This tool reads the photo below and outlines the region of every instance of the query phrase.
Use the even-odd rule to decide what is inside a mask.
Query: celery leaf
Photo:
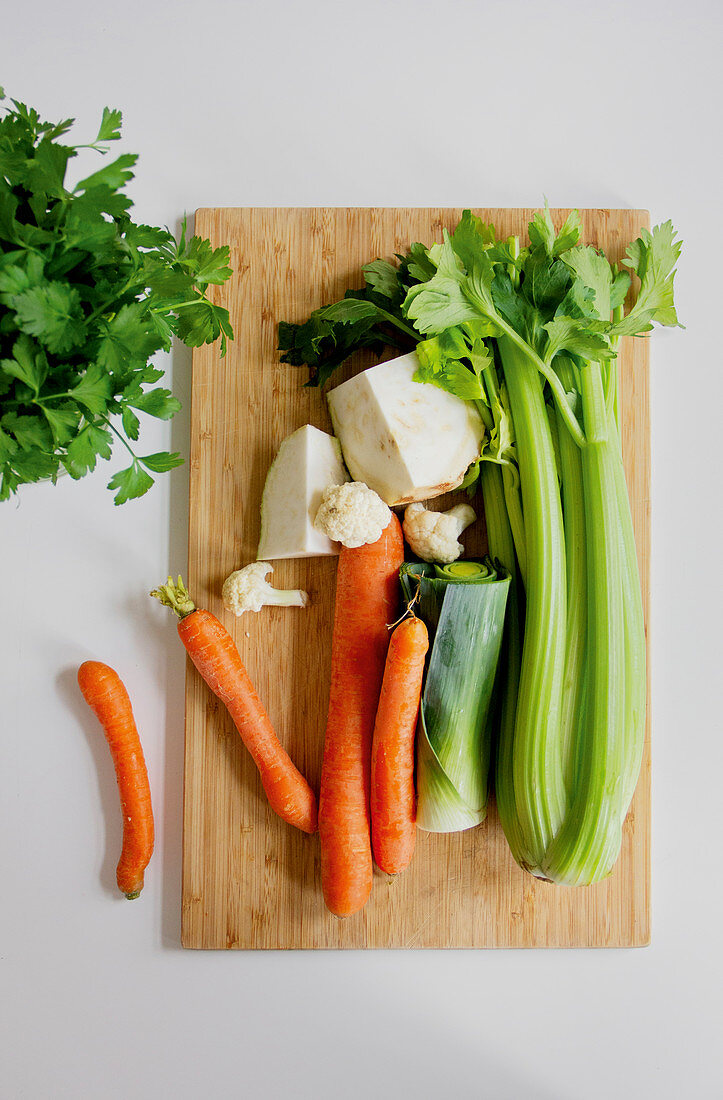
[[[616,357],[605,336],[591,331],[586,323],[576,318],[557,315],[552,321],[543,326],[549,340],[545,349],[545,359],[548,363],[552,361],[555,355],[564,351],[591,360],[603,360]]]
[[[652,320],[664,326],[680,326],[674,304],[674,278],[682,244],[677,238],[671,221],[653,227],[652,233],[646,229],[641,230],[641,236],[629,246],[623,263],[634,271],[642,284],[635,304],[625,319],[612,331],[616,334],[632,331],[631,326],[639,316],[643,327],[638,331],[646,331]]]

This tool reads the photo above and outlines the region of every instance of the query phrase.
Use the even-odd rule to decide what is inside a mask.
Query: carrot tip
[[[139,897],[141,893],[141,889],[136,890],[138,891],[131,892],[124,895],[128,900],[133,900]]]

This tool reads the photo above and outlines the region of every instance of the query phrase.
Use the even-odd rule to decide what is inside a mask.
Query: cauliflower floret
[[[315,528],[349,549],[377,541],[391,520],[391,510],[374,491],[362,482],[349,482],[338,486],[329,486],[324,490],[321,503],[314,521]]]
[[[460,504],[443,513],[427,510],[422,503],[412,503],[406,508],[403,525],[404,536],[412,551],[423,561],[448,564],[458,559],[463,550],[463,545],[458,541],[458,536],[477,519],[476,514],[468,504]]]
[[[222,590],[222,598],[224,606],[227,610],[238,616],[247,611],[259,612],[264,605],[297,606],[302,607],[308,604],[308,595],[300,590],[283,590],[273,588],[265,577],[274,570],[268,562],[258,561],[231,573],[224,582]]]

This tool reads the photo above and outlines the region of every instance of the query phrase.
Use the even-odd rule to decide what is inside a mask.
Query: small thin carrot
[[[394,617],[398,600],[398,571],[403,561],[403,542],[400,523],[394,515],[377,542],[352,549],[341,546],[338,562],[332,653],[331,683],[322,772],[319,815],[322,886],[327,907],[339,917],[349,916],[364,906],[371,891],[373,871],[370,832],[370,780],[372,735],[389,640],[387,625]]]
[[[232,637],[220,621],[210,611],[194,606],[180,576],[175,584],[169,576],[168,582],[150,593],[175,612],[179,616],[178,633],[192,661],[211,690],[225,705],[244,743],[258,768],[262,784],[271,807],[282,819],[308,833],[315,833],[317,826],[316,796],[280,743],[269,718],[255,690]]]
[[[371,819],[373,854],[378,867],[389,874],[399,873],[409,864],[414,851],[416,835],[416,804],[414,782],[414,755],[415,733],[421,695],[425,658],[429,644],[427,628],[419,618],[412,617],[403,619],[391,636],[373,736],[371,766]]]
[[[144,872],[154,849],[154,823],[147,771],[128,693],[118,674],[108,665],[95,661],[86,661],[80,667],[77,675],[79,687],[86,701],[96,714],[104,730],[115,768],[123,816],[123,835],[122,852],[117,868],[116,878],[119,889],[129,899],[138,898],[144,885]]]

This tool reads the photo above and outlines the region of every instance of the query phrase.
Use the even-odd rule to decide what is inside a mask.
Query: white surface
[[[186,469],[163,476],[145,499],[116,510],[104,488],[108,466],[86,481],[26,489],[18,503],[0,505],[3,592],[0,834],[3,898],[0,913],[0,1094],[9,1098],[293,1097],[316,1098],[483,1096],[498,1100],[720,1097],[721,876],[720,577],[720,210],[721,6],[715,2],[422,2],[309,3],[129,0],[124,5],[48,1],[8,7],[0,40],[0,82],[53,118],[76,114],[89,135],[105,102],[125,110],[125,150],[141,152],[140,177],[133,189],[140,219],[171,224],[200,205],[533,205],[546,193],[552,205],[648,206],[656,220],[672,217],[686,243],[678,283],[679,312],[688,329],[653,337],[653,592],[654,726],[653,943],[647,950],[610,952],[192,953],[179,950],[183,658],[172,623],[145,596],[150,587],[186,563]],[[143,897],[132,905],[114,895],[113,878],[120,831],[113,776],[98,730],[78,699],[73,670],[84,657],[104,658],[126,677],[142,728],[157,811],[158,841]],[[148,449],[188,447],[186,409],[172,426],[143,425]],[[189,395],[189,355],[173,356],[173,387],[182,400]]]

